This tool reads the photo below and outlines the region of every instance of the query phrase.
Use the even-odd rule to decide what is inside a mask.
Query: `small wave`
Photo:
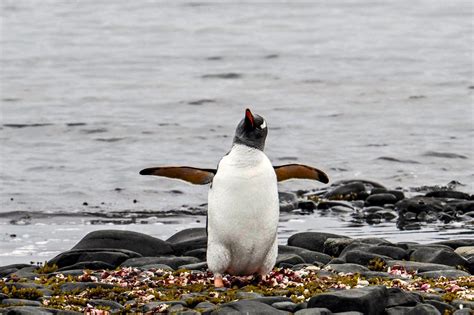
[[[424,153],[423,156],[436,157],[444,158],[459,159],[468,159],[468,157],[467,156],[455,153],[446,152],[428,151]]]
[[[377,160],[382,160],[386,161],[402,163],[413,164],[420,164],[420,162],[413,160],[408,160],[393,158],[395,157],[381,156],[383,157],[378,157]]]
[[[72,123],[66,123],[66,126],[70,127],[81,126],[85,126],[86,124],[87,123],[79,122],[74,122]]]
[[[117,142],[125,139],[126,138],[121,138],[117,137],[115,138],[99,138],[95,139],[96,141],[109,142]]]
[[[33,123],[31,124],[3,124],[4,127],[15,128],[19,128],[36,127],[41,127],[54,125],[50,123]]]
[[[215,103],[216,101],[212,99],[199,99],[199,100],[188,102],[189,105],[202,105],[208,103]]]
[[[88,134],[103,133],[109,131],[105,128],[98,128],[94,129],[85,129],[81,130],[81,133]]]
[[[230,72],[230,73],[212,74],[207,74],[202,76],[202,78],[207,79],[238,79],[242,77],[242,74]]]

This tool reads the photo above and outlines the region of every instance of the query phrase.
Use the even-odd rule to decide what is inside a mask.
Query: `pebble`
[[[303,232],[301,233],[297,233],[291,236],[288,240],[287,244],[290,246],[294,246],[299,247],[318,252],[323,252],[324,246],[325,241],[329,238],[346,238],[348,237],[330,233],[318,232]]]

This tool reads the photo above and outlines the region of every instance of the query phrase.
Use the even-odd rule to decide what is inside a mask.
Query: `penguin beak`
[[[245,125],[249,127],[251,127],[251,129],[254,129],[254,117],[250,110],[250,109],[247,108],[245,112]]]

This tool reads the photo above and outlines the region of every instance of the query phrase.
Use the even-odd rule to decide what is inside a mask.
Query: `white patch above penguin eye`
[[[261,128],[262,130],[266,128],[266,122],[264,119],[263,122],[260,126],[260,130]]]

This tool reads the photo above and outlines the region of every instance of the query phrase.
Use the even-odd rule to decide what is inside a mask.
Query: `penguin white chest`
[[[270,271],[275,262],[277,253],[277,231],[279,215],[279,205],[276,175],[273,166],[267,157],[262,151],[242,145],[235,145],[229,154],[222,159],[220,163],[209,192],[208,209],[208,251],[207,256],[209,268],[215,273],[227,272],[240,275],[257,273],[264,274]]]

